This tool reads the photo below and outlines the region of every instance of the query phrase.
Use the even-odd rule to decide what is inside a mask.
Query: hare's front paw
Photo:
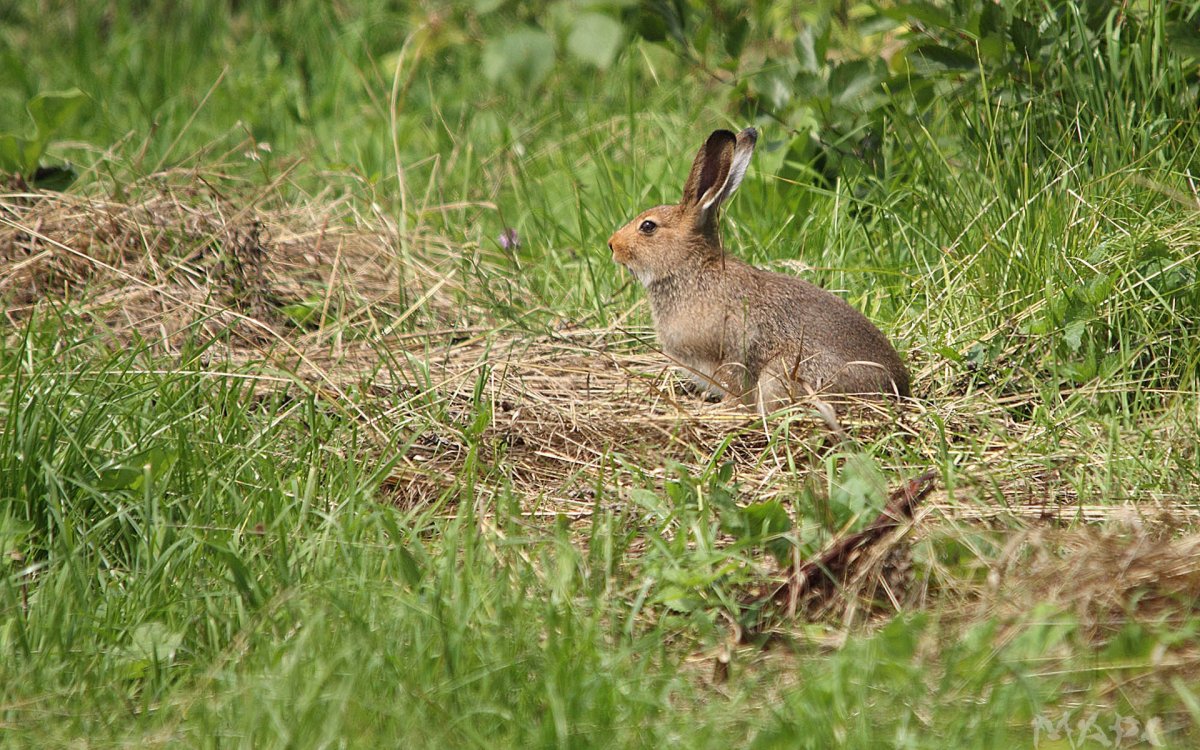
[[[675,389],[677,394],[699,398],[709,403],[716,403],[726,398],[726,394],[716,386],[708,383],[699,381],[693,374],[682,374],[675,382]]]

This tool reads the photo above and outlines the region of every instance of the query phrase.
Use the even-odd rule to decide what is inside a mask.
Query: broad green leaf
[[[999,33],[1003,33],[1007,26],[1007,21],[1004,8],[1001,5],[992,3],[984,3],[981,12],[979,23],[979,32],[981,37]]]
[[[1094,347],[1088,347],[1079,361],[1068,363],[1065,368],[1068,374],[1070,380],[1076,383],[1082,383],[1087,382],[1095,378],[1099,370],[1099,364],[1096,357],[1096,353]]]
[[[283,306],[279,309],[298,327],[303,328],[313,326],[319,322],[317,318],[323,305],[322,300],[318,299],[307,299],[307,300],[291,303]]]
[[[155,663],[169,665],[174,661],[175,655],[183,641],[183,635],[159,622],[147,622],[138,626],[132,631],[129,644],[115,651],[113,655],[121,666],[121,671],[127,679],[139,679],[146,676]]]
[[[1176,53],[1187,57],[1200,58],[1200,19],[1191,23],[1181,21],[1169,24],[1167,30],[1168,45]]]
[[[1083,337],[1087,330],[1088,326],[1087,321],[1083,320],[1073,320],[1065,328],[1063,332],[1063,339],[1067,346],[1072,352],[1077,354],[1080,350]]]
[[[609,68],[621,47],[624,31],[620,23],[609,16],[597,13],[585,13],[576,20],[567,40],[567,50],[578,59],[602,70]]]
[[[669,12],[669,6],[654,4],[645,4],[640,10],[635,17],[633,25],[634,32],[644,40],[648,42],[665,42],[669,35],[677,41],[682,37],[679,18],[674,14]]]
[[[103,491],[112,491],[130,489],[136,489],[136,486],[141,484],[142,476],[141,470],[131,466],[121,465],[103,469],[98,472],[97,488]]]
[[[703,600],[692,592],[681,586],[670,584],[662,587],[656,597],[657,602],[674,611],[684,613],[690,612],[703,605]]]
[[[887,484],[876,462],[868,454],[853,454],[847,458],[840,471],[830,494],[830,508],[839,527],[856,518],[860,526],[867,522],[867,516],[884,505],[887,494]]]
[[[149,622],[141,624],[133,631],[130,646],[132,651],[140,653],[149,658],[156,658],[162,661],[169,662],[174,659],[175,654],[183,639],[183,634],[172,630],[164,624],[159,622]]]
[[[0,134],[0,170],[21,174],[28,179],[33,178],[38,168],[42,154],[55,133],[82,105],[87,96],[77,89],[55,92],[44,92],[31,99],[25,107],[34,124],[33,135],[29,139],[12,133]]]
[[[1139,623],[1131,621],[1126,623],[1109,641],[1102,653],[1107,663],[1130,661],[1137,663],[1144,663],[1149,657],[1159,642],[1157,634],[1152,631],[1148,630]]]
[[[824,77],[817,73],[803,71],[798,73],[793,82],[793,95],[809,103],[817,104],[827,102],[829,95],[828,83]]]
[[[921,636],[930,620],[926,613],[921,612],[914,615],[896,618],[886,625],[877,636],[877,642],[881,647],[882,652],[886,654],[889,661],[900,662],[910,661],[915,655],[922,641]]]
[[[787,148],[781,165],[777,173],[781,184],[809,182],[820,177],[813,165],[821,151],[819,141],[813,131],[801,133],[791,140]],[[817,125],[814,120],[813,127]]]
[[[994,64],[1001,64],[1007,56],[1007,42],[1003,35],[998,34],[990,34],[981,38],[978,44],[979,55]]]
[[[748,36],[749,26],[748,21],[743,15],[734,21],[725,31],[723,39],[725,50],[730,57],[736,59],[740,57],[743,50]]]
[[[973,367],[981,367],[988,363],[989,359],[989,353],[987,348],[981,343],[974,343],[968,350],[965,359],[966,363]]]
[[[900,5],[890,8],[881,9],[881,13],[901,21],[916,20],[926,25],[953,31],[967,31],[956,24],[953,18],[947,11],[925,2],[919,2]]]
[[[791,553],[791,542],[779,536],[792,529],[792,520],[783,505],[777,499],[752,504],[745,507],[731,509],[721,514],[721,527],[723,531],[741,541],[756,545],[765,544],[770,553],[782,562],[789,558]]]
[[[0,554],[9,553],[20,550],[25,544],[33,529],[32,525],[28,522],[9,515],[6,511],[0,518]],[[7,497],[0,498],[0,503],[10,503],[14,499]]]
[[[1039,36],[1036,26],[1021,18],[1015,16],[1010,23],[1010,36],[1018,52],[1023,59],[1030,59],[1037,55],[1040,44]]]
[[[789,540],[780,536],[792,528],[792,520],[779,501],[772,500],[749,505],[742,510],[747,526],[754,540],[765,540],[766,549],[782,564],[791,557],[792,546]]]
[[[935,44],[920,46],[915,52],[922,58],[950,70],[970,71],[978,69],[978,63],[974,57],[963,52],[946,46]]]
[[[803,70],[812,73],[817,73],[824,67],[830,31],[828,16],[822,16],[815,22],[807,24],[802,28],[795,41],[796,54]]]
[[[780,502],[776,500],[771,500],[752,504],[743,508],[742,513],[746,521],[750,533],[757,537],[768,536],[783,533],[791,529],[792,525],[791,518]]]
[[[1118,277],[1117,273],[1108,274],[1097,273],[1081,291],[1081,296],[1085,302],[1093,308],[1097,307],[1107,299],[1115,287]]]
[[[777,71],[767,71],[754,76],[750,81],[752,89],[759,99],[766,103],[773,111],[779,111],[784,109],[795,93],[795,89],[789,80]]]
[[[857,25],[857,31],[861,38],[865,38],[889,32],[897,28],[900,24],[897,20],[881,12],[877,12],[862,19]]]
[[[37,167],[28,183],[40,189],[47,190],[62,191],[71,185],[78,177],[78,173],[72,165],[68,164],[61,166]]]
[[[97,484],[98,489],[109,491],[129,489],[138,491],[142,486],[147,469],[152,481],[157,482],[174,464],[178,456],[177,452],[156,446],[112,462],[98,471]]]
[[[830,72],[829,89],[835,104],[842,105],[855,101],[879,85],[883,79],[882,72],[880,66],[866,60],[854,60],[839,64]]]
[[[527,87],[535,87],[543,82],[553,68],[555,57],[553,41],[547,33],[534,27],[524,27],[497,39],[489,40],[484,49],[482,59],[484,75],[493,83],[505,82]]]
[[[407,549],[403,547],[398,547],[395,552],[399,559],[400,569],[406,583],[410,586],[416,586],[421,580],[423,576],[423,571],[420,563],[414,555]]]
[[[25,174],[27,172],[25,154],[26,140],[10,134],[0,134],[0,171],[11,173]]]
[[[37,130],[37,136],[44,144],[56,130],[78,111],[86,100],[86,95],[77,88],[63,91],[45,92],[37,95],[28,103],[27,108]]]
[[[934,351],[941,356],[954,362],[960,364],[964,362],[964,357],[955,350],[948,346],[942,345],[934,348]]]

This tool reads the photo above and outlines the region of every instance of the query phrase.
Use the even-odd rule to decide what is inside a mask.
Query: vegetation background
[[[1200,188],[1200,1],[960,0],[933,2],[657,0],[437,3],[234,0],[187,3],[34,0],[0,6],[0,298],[0,746],[961,747],[1194,747],[1200,731],[1200,387]],[[748,178],[725,216],[726,244],[753,263],[804,275],[848,298],[896,340],[914,372],[914,403],[846,423],[848,438],[834,443],[803,408],[765,423],[681,393],[654,342],[641,292],[609,259],[604,239],[639,208],[675,199],[695,147],[711,129],[755,125],[763,135]],[[766,598],[787,563],[870,521],[894,486],[932,468],[939,486],[910,529],[877,545],[833,595],[789,607]]]

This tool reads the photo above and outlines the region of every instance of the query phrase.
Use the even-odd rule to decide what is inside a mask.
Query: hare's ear
[[[730,197],[740,185],[747,171],[757,140],[757,131],[753,128],[746,128],[737,135],[729,173],[724,185],[716,199],[714,206],[718,206]]]
[[[717,130],[712,133],[698,152],[684,186],[680,207],[689,212],[696,211],[700,214],[697,218],[701,220],[715,203],[729,175],[735,149],[736,137],[732,132],[725,130]]]
[[[744,178],[756,144],[757,132],[751,127],[736,135],[726,130],[715,131],[698,153],[685,187],[682,206],[694,215],[696,224],[702,227],[710,225],[717,214],[722,203],[734,193]]]

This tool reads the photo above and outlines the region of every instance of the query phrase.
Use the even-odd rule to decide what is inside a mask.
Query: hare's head
[[[713,131],[697,154],[684,186],[681,202],[677,205],[659,206],[643,212],[612,235],[608,243],[615,261],[627,267],[645,284],[683,270],[722,252],[717,220],[721,206],[739,186],[746,172],[758,135],[752,127],[736,135],[726,130]]]

